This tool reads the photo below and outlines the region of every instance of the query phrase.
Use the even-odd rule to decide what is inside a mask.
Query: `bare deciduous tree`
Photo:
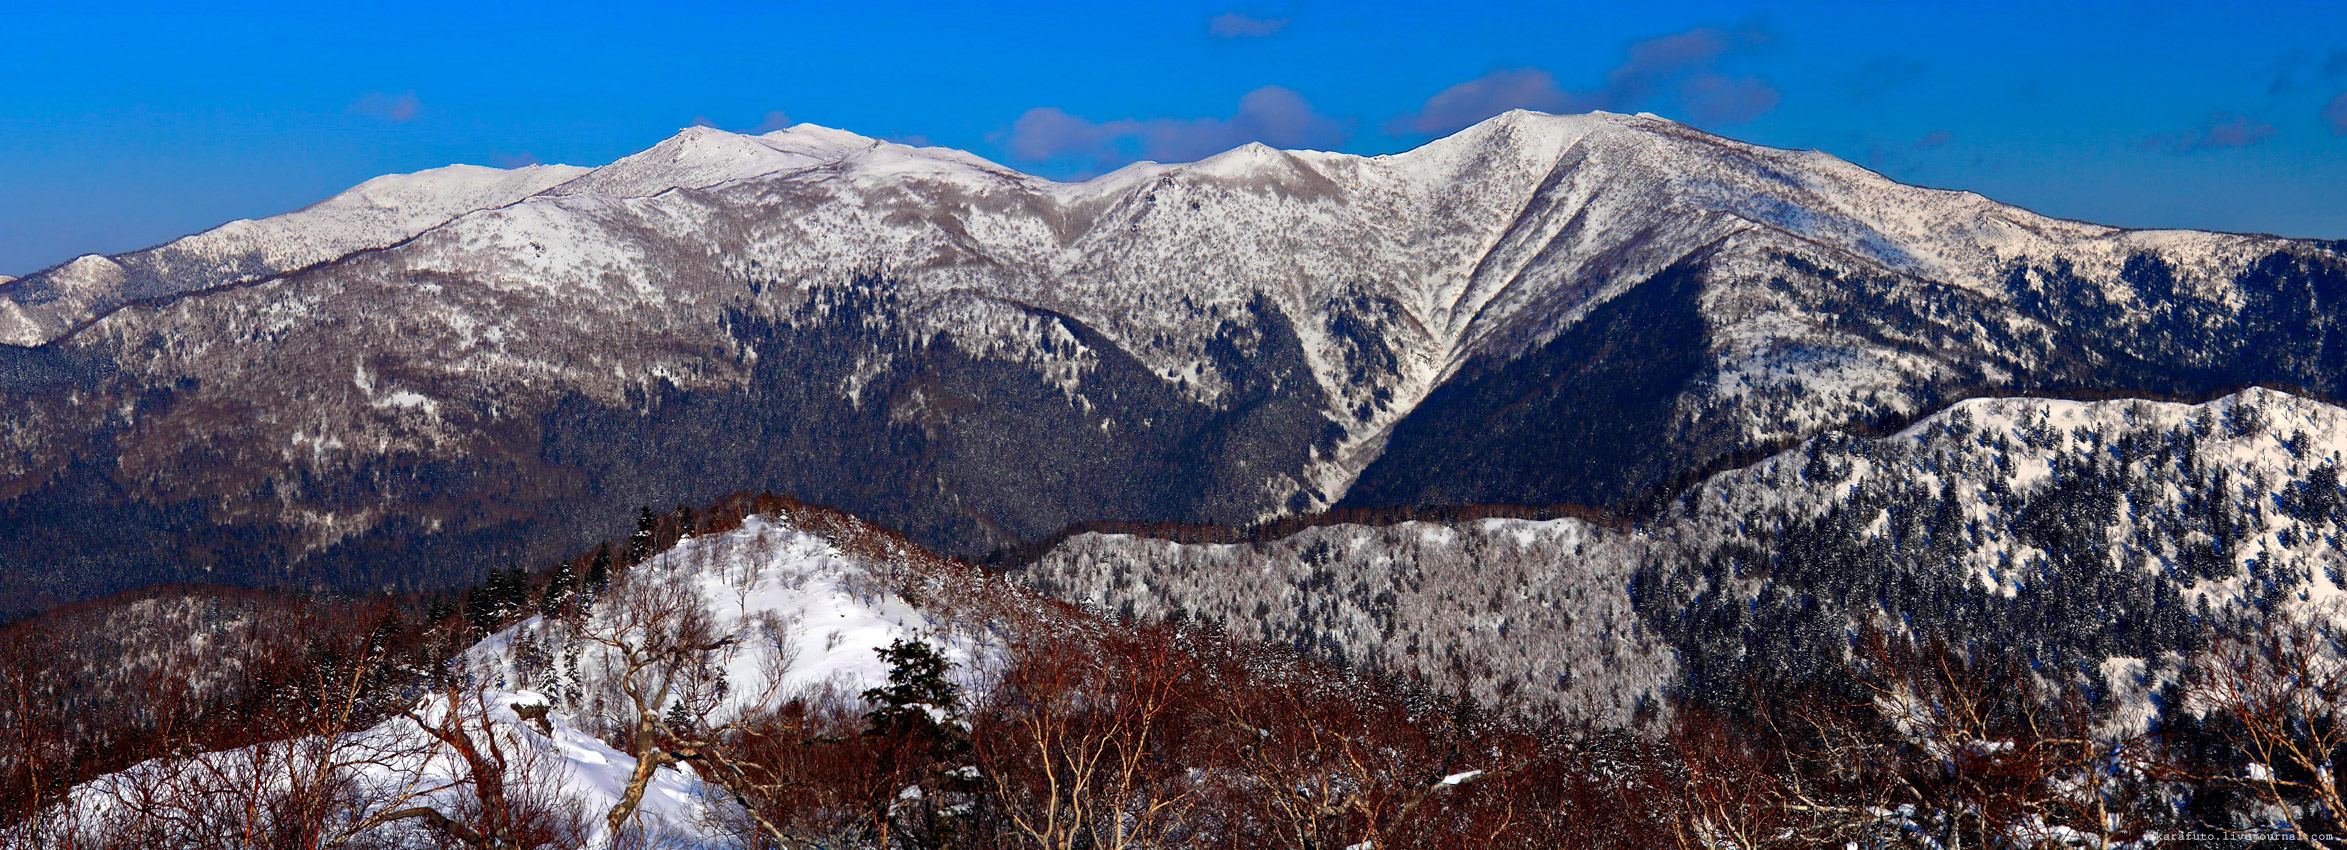
[[[1096,646],[1076,638],[1015,648],[1015,659],[996,682],[973,736],[973,755],[1006,820],[1023,845],[1055,850],[1094,847],[1114,849],[1158,847],[1193,802],[1194,787],[1172,761],[1179,731],[1172,727],[1189,711],[1184,702],[1195,697],[1195,666],[1160,629],[1129,638],[1113,636]]]
[[[689,572],[638,567],[617,578],[595,611],[579,621],[573,635],[597,655],[590,691],[617,744],[636,759],[636,767],[613,807],[605,815],[606,826],[614,836],[627,832],[651,780],[662,767],[688,763],[699,766],[703,778],[728,788],[747,785],[755,766],[744,763],[737,746],[754,724],[760,708],[771,703],[792,661],[787,625],[769,618],[753,621],[737,632],[721,635]],[[736,695],[725,670],[738,653],[755,650],[762,692]],[[743,707],[738,711],[722,710],[729,704]]]
[[[2347,752],[2347,650],[2335,621],[2325,613],[2306,618],[2277,618],[2251,635],[2219,638],[2197,662],[2188,686],[2188,706],[2212,715],[2234,745],[2252,761],[2238,773],[2209,777],[2245,789],[2266,806],[2301,843],[2311,847],[2347,847],[2347,803],[2338,769]]]
[[[421,794],[401,795],[420,804],[401,807],[381,806],[361,824],[364,828],[415,818],[473,850],[527,850],[578,846],[585,831],[580,803],[561,792],[562,777],[548,752],[551,742],[540,744],[524,729],[498,722],[493,692],[477,675],[444,675],[432,695],[398,714],[434,745],[425,752],[455,764],[455,777],[433,792],[439,799],[425,800]]]

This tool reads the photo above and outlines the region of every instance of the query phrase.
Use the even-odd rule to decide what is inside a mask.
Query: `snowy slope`
[[[452,813],[464,807],[466,766],[452,752],[441,750],[415,722],[400,718],[331,740],[311,738],[261,744],[245,748],[149,761],[78,785],[45,828],[36,833],[22,824],[0,832],[0,838],[24,846],[59,846],[107,838],[113,821],[129,819],[141,801],[176,788],[196,788],[206,776],[251,777],[284,789],[302,774],[338,769],[356,794],[383,804],[333,811],[328,827],[338,832],[356,829],[366,818],[392,808],[428,807]],[[595,816],[613,805],[631,778],[635,760],[557,716],[542,728],[520,718],[515,709],[545,705],[544,695],[522,691],[491,694],[485,723],[470,720],[464,728],[477,741],[492,735],[516,765],[528,765],[525,775],[590,815],[584,819],[586,847],[610,847],[608,830]],[[689,773],[665,769],[648,784],[639,811],[646,833],[661,840],[698,838],[723,814],[726,802]],[[365,835],[390,847],[433,847],[439,837],[413,819],[366,830]],[[417,713],[438,724],[447,713],[445,697],[429,696],[418,706]]]
[[[1658,709],[1678,670],[1672,650],[1643,624],[1628,595],[1631,574],[1652,548],[1648,541],[1572,519],[1543,521],[1492,519],[1450,526],[1416,521],[1382,527],[1339,525],[1316,528],[1264,544],[1188,545],[1127,535],[1086,534],[1067,539],[1022,572],[1040,590],[1105,610],[1156,621],[1175,613],[1223,624],[1237,638],[1295,647],[1366,672],[1410,676],[1465,692],[1488,704],[1576,718],[1602,726],[1629,726],[1643,709]]]
[[[2340,467],[2347,458],[2347,410],[2269,389],[2254,388],[2200,405],[2133,400],[2082,402],[2043,399],[1988,399],[1963,402],[1896,435],[1876,440],[1827,437],[1750,468],[1721,475],[1686,493],[1657,532],[1738,567],[1698,582],[1693,591],[1760,594],[1815,591],[1795,576],[1769,574],[1793,548],[1885,576],[1904,569],[1932,569],[1931,582],[1994,599],[2034,598],[2102,612],[2050,618],[2089,634],[2118,620],[2150,644],[2173,640],[2187,620],[2336,604],[2347,561]],[[2149,595],[2131,599],[2108,598],[2119,591]]]
[[[420,172],[374,178],[302,210],[257,220],[240,220],[159,246],[114,257],[89,255],[21,279],[0,279],[0,343],[23,346],[40,345],[94,317],[127,302],[249,281],[395,243],[470,211],[508,204],[585,173],[586,169],[561,165],[535,165],[512,169],[454,165]]]
[[[2094,685],[2140,696],[2166,683],[2206,634],[2339,610],[2347,567],[2347,491],[2340,487],[2340,465],[2347,456],[2347,411],[2306,398],[2256,388],[2198,405],[2133,400],[2084,402],[2037,399],[1988,399],[1963,402],[1896,435],[1870,440],[1833,435],[1692,489],[1650,531],[1680,555],[1641,568],[1635,593],[1642,611],[1676,648],[1698,686],[1722,687],[1747,670],[1794,674],[1845,651],[1848,633],[1860,623],[2012,649],[2050,670],[2073,670]]]
[[[241,287],[125,308],[45,346],[67,378],[12,393],[0,434],[0,499],[40,486],[93,512],[136,513],[201,500],[207,525],[151,517],[175,550],[225,551],[206,535],[253,528],[280,554],[243,563],[193,565],[125,551],[123,572],[266,571],[395,535],[392,547],[497,524],[483,503],[544,520],[508,532],[542,555],[594,539],[636,503],[706,501],[738,488],[783,492],[867,515],[952,555],[981,558],[1092,520],[1244,524],[1335,507],[1577,503],[1644,512],[1704,473],[1838,428],[1910,422],[1955,398],[2081,388],[2193,395],[2260,382],[2347,388],[2347,261],[2327,244],[2224,234],[2125,231],[2040,216],[1970,194],[1905,186],[1822,154],[1748,146],[1654,117],[1511,112],[1405,153],[1373,157],[1247,146],[1189,164],[1138,164],[1085,182],[1054,183],[956,151],[901,145],[808,125],[755,137],[699,128],[515,202],[468,212],[394,245]],[[89,257],[53,272],[109,293],[136,288],[128,261]]]
[[[979,684],[1002,650],[1001,624],[965,617],[962,612],[915,606],[900,591],[925,584],[902,565],[876,564],[844,552],[837,544],[789,525],[788,518],[751,517],[736,531],[687,539],[630,572],[591,620],[582,626],[533,617],[483,641],[470,651],[474,660],[515,686],[551,694],[557,708],[575,708],[598,690],[614,659],[574,640],[576,630],[595,630],[618,606],[616,598],[674,582],[691,590],[684,598],[699,599],[718,634],[743,636],[746,640],[724,668],[733,688],[726,703],[709,718],[720,723],[827,687],[852,696],[885,680],[889,669],[873,652],[899,639],[929,640],[955,667],[954,677],[967,688]],[[534,652],[557,658],[579,653],[577,668],[533,669],[527,659]],[[773,662],[787,663],[779,678],[773,677]],[[761,695],[770,701],[751,705]]]
[[[2342,592],[2334,573],[2347,553],[2334,545],[2330,514],[2314,515],[2288,501],[2321,470],[2331,469],[2330,488],[2347,453],[2347,410],[2270,389],[2254,388],[2200,405],[2139,401],[2085,402],[2044,399],[1970,400],[1862,449],[1848,439],[1830,439],[1707,483],[1681,501],[1685,535],[1755,537],[1771,533],[1734,520],[1746,515],[1777,514],[1780,522],[1812,520],[1837,507],[1866,504],[1865,494],[1891,490],[1928,491],[1951,508],[1965,542],[1960,563],[1981,590],[2010,597],[2029,579],[2028,565],[2056,555],[2030,542],[2024,495],[2063,486],[2108,485],[2093,504],[2109,511],[2107,527],[2091,530],[2079,514],[2064,515],[2066,532],[2101,532],[2083,543],[2110,568],[2173,571],[2201,556],[2185,547],[2225,539],[2224,557],[2186,591],[2187,602],[2210,596],[2220,609],[2272,591],[2234,569],[2253,562],[2279,560],[2301,565],[2287,595],[2319,600]],[[1903,545],[1919,544],[1887,526],[1868,533]],[[2230,517],[2218,533],[2200,526],[2212,511]],[[1899,506],[1867,505],[1885,518]],[[2336,500],[2337,493],[2307,495]]]
[[[1880,439],[1831,434],[1692,486],[1661,515],[1626,530],[1567,520],[1324,526],[1256,545],[1196,545],[1107,533],[1073,536],[1025,568],[1030,583],[1062,597],[1154,619],[1179,614],[1223,622],[1237,635],[1286,643],[1365,669],[1406,673],[1613,723],[1625,723],[1648,696],[1681,686],[1698,694],[1732,692],[1747,674],[1804,679],[1839,665],[1860,625],[2016,650],[2051,671],[2070,671],[2137,704],[2169,683],[2205,633],[2347,610],[2347,409],[2273,390],[2253,388],[2201,404],[2013,398],[1971,399]]]
[[[928,642],[954,665],[949,675],[973,700],[1002,655],[1009,628],[1048,626],[1052,615],[1036,604],[1031,622],[1009,623],[953,604],[944,586],[962,580],[917,567],[902,558],[851,554],[839,544],[799,528],[785,515],[749,517],[734,531],[688,538],[616,579],[583,622],[562,623],[535,616],[473,645],[457,664],[487,687],[488,726],[557,791],[584,807],[590,848],[607,845],[602,815],[612,807],[636,767],[634,758],[604,742],[618,733],[605,711],[615,698],[614,652],[577,635],[611,628],[631,595],[681,590],[707,613],[717,635],[740,638],[723,657],[726,697],[706,718],[713,725],[829,691],[854,703],[865,689],[885,684],[890,669],[874,652],[900,639]],[[380,805],[431,805],[452,811],[463,789],[442,787],[463,775],[462,764],[407,719],[397,718],[337,741],[296,740],[194,757],[200,763],[226,771],[284,772],[287,766],[340,759],[363,786],[377,790]],[[644,796],[639,816],[650,838],[704,839],[728,813],[731,798],[702,782],[690,768],[662,767]],[[81,812],[103,814],[159,782],[191,783],[190,762],[164,759],[91,781],[74,790]],[[446,698],[427,692],[415,712],[429,720],[445,717]],[[545,726],[522,721],[516,706],[547,706]],[[919,591],[931,603],[916,606],[902,594]],[[352,809],[341,815],[354,823],[372,812]]]

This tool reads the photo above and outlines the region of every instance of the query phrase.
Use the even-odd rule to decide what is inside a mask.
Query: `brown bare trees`
[[[1561,813],[1561,802],[1593,790],[1588,773],[1566,775],[1586,755],[1511,722],[1480,718],[1463,702],[1377,680],[1349,678],[1286,651],[1231,643],[1211,631],[1176,624],[1110,630],[1097,637],[1048,639],[1018,644],[973,721],[975,766],[985,775],[997,846],[1044,848],[1272,847],[1323,850],[1351,847],[1469,848],[1549,846],[1589,819]]]
[[[1049,638],[1017,648],[1017,657],[996,682],[972,739],[976,766],[988,782],[1003,819],[1022,846],[1053,850],[1095,847],[1117,850],[1164,846],[1198,791],[1177,763],[1201,692],[1200,667],[1161,629],[1110,637],[1097,641]]]
[[[544,743],[499,718],[489,691],[455,665],[444,668],[437,694],[386,685],[394,650],[380,627],[321,634],[311,642],[306,667],[277,666],[299,675],[274,682],[241,727],[262,741],[209,751],[198,746],[200,729],[177,739],[180,749],[84,784],[11,829],[0,829],[0,846],[54,847],[231,848],[267,847],[294,850],[401,847],[449,839],[469,847],[509,850],[577,846],[580,833],[567,810]],[[156,692],[168,711],[175,696]]]
[[[70,783],[70,769],[76,760],[76,746],[53,713],[63,700],[62,685],[45,656],[52,652],[46,629],[19,629],[8,640],[0,641],[0,824],[25,819],[36,833],[46,828],[52,804]]]
[[[414,818],[472,850],[527,850],[579,847],[586,831],[582,806],[561,789],[562,777],[548,750],[553,743],[534,740],[528,731],[501,720],[495,695],[478,676],[446,675],[429,697],[397,713],[420,734],[421,746],[410,750],[425,761],[414,770],[421,775],[430,775],[429,760],[452,761],[455,775],[432,790],[437,799],[405,790],[388,803],[377,802],[375,812],[359,823],[359,831]],[[373,730],[376,736],[407,736],[410,727]]]
[[[755,797],[758,766],[745,760],[740,747],[754,737],[793,660],[787,626],[771,617],[756,618],[721,633],[694,583],[696,574],[717,575],[713,564],[703,563],[700,571],[639,565],[617,577],[592,612],[581,612],[556,625],[556,639],[576,642],[589,652],[584,690],[589,721],[636,761],[634,771],[604,818],[608,833],[621,837],[639,829],[632,823],[648,786],[662,767],[694,764],[703,779],[731,791],[739,803]],[[752,652],[755,692],[737,694],[727,671],[745,650]],[[772,838],[776,827],[764,823],[758,828]],[[756,806],[743,809],[755,820]]]
[[[2194,667],[2187,695],[2190,708],[2208,713],[2245,762],[2208,775],[2206,779],[2246,790],[2299,842],[2309,847],[2347,848],[2347,782],[2337,773],[2347,755],[2347,648],[2332,612],[2325,611],[2306,617],[2279,617],[2252,635],[2219,639]]]
[[[1432,795],[1488,776],[1490,764],[1472,773],[1453,762],[1457,732],[1440,716],[1413,716],[1408,706],[1388,695],[1369,693],[1309,677],[1283,665],[1235,670],[1227,664],[1222,671],[1237,687],[1221,689],[1210,704],[1219,731],[1224,733],[1236,783],[1223,794],[1224,803],[1253,810],[1275,847],[1332,848],[1366,843],[1392,847],[1391,832],[1410,823]]]
[[[733,744],[734,764],[741,770],[728,784],[743,808],[732,831],[753,846],[786,848],[851,846],[877,841],[887,823],[909,760],[900,757],[885,767],[878,751],[891,743],[864,735],[868,725],[848,695],[827,689],[793,699],[757,719]],[[890,839],[903,843],[903,830],[890,830]]]
[[[647,810],[710,812],[711,823],[668,822],[757,848],[852,847],[894,850],[1225,848],[1469,848],[2122,847],[2181,830],[2271,823],[2318,847],[2338,824],[2347,668],[2328,622],[2276,623],[2265,633],[2216,642],[2168,713],[2200,724],[2143,721],[2152,673],[2118,693],[2103,670],[2031,666],[1990,646],[1863,632],[1845,666],[1678,704],[1653,726],[1624,732],[1487,712],[1451,691],[1337,668],[1290,649],[1237,642],[1205,625],[1111,623],[1061,607],[1032,606],[967,565],[903,558],[841,582],[847,597],[914,604],[940,630],[889,647],[886,685],[829,683],[776,704],[800,624],[753,613],[737,623],[727,611],[796,588],[731,559],[774,557],[758,536],[737,550],[706,548],[621,569],[598,597],[536,608],[548,618],[477,648],[457,617],[444,617],[426,649],[375,638],[383,623],[285,651],[252,726],[261,744],[227,748],[189,746],[81,790],[0,838],[38,847],[565,847],[599,831],[623,846],[659,839]],[[75,745],[36,719],[56,688],[29,643],[1,649],[0,690],[0,780],[41,785],[25,795],[58,803],[56,761],[75,758]],[[635,760],[612,805],[590,814],[562,801],[547,736],[591,733]],[[551,701],[518,713],[504,681],[527,669]],[[710,798],[670,810],[652,788],[698,784]],[[866,557],[895,557],[890,539],[843,524]],[[979,663],[952,676],[936,642],[972,650]]]
[[[1655,764],[1676,842],[1681,847],[1737,846],[1746,848],[1921,844],[1951,847],[2115,847],[2141,841],[2172,814],[2160,799],[2161,785],[2177,776],[2170,749],[2124,717],[2125,700],[2093,701],[2075,672],[2045,676],[1984,646],[1964,651],[1943,642],[1864,631],[1845,670],[1797,688],[1757,683],[1737,714],[1692,707],[1675,717],[1669,732],[1672,756]]]

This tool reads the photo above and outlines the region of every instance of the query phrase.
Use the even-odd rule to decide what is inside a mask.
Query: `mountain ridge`
[[[695,503],[738,489],[771,490],[861,513],[958,557],[1010,550],[1086,521],[1246,525],[1336,508],[1573,502],[1618,511],[1712,463],[1835,429],[1922,416],[1956,396],[2053,386],[2189,394],[2273,381],[2337,397],[2347,262],[2328,243],[2168,231],[2127,231],[2047,218],[1963,192],[1907,187],[1821,154],[1760,149],[1651,117],[1510,113],[1407,153],[1368,157],[1247,147],[1186,165],[1139,164],[1077,184],[1042,180],[972,156],[804,126],[756,138],[701,129],[510,203],[466,212],[393,243],[226,287],[126,304],[39,349],[47,359],[0,385],[13,416],[0,433],[1,528],[72,526],[58,515],[136,516],[150,547],[271,552],[166,568],[132,544],[99,543],[93,557],[130,582],[223,568],[247,581],[438,582],[360,563],[393,551],[437,552],[430,560],[537,558],[610,531],[633,504]],[[0,573],[45,573],[49,555],[0,551]]]

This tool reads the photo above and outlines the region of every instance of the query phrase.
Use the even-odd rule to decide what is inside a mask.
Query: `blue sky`
[[[234,219],[290,211],[374,175],[460,162],[604,164],[697,122],[743,131],[790,120],[961,148],[1050,177],[1078,177],[1136,156],[1184,159],[1249,140],[1377,154],[1405,149],[1447,129],[1508,107],[1650,111],[1759,144],[1824,150],[1910,182],[1972,190],[2051,214],[2136,227],[2193,227],[2347,239],[2347,4],[1893,3],[1880,2],[1423,4],[1287,2],[993,4],[704,3],[680,11],[612,4],[398,3],[39,5],[0,1],[0,273],[21,274],[85,253],[126,251]]]

